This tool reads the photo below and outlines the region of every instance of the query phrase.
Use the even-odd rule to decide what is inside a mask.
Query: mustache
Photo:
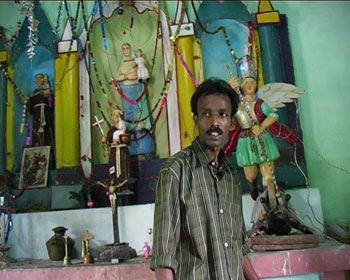
[[[213,133],[219,133],[217,134],[222,135],[223,133],[223,131],[219,128],[212,128],[206,131],[207,136],[208,135],[211,135]]]

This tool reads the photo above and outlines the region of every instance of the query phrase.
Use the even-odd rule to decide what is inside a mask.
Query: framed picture
[[[39,146],[41,147],[24,148],[21,166],[20,178],[19,185],[19,189],[37,188],[46,187],[47,185],[49,164],[50,152],[50,146]]]

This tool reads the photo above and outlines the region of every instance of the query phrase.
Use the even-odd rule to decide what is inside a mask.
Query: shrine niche
[[[14,72],[13,77],[13,82],[16,86],[13,108],[14,115],[13,120],[13,150],[8,152],[13,156],[13,169],[19,171],[23,147],[40,146],[51,145],[51,155],[52,169],[55,165],[55,152],[54,103],[54,84],[55,78],[54,61],[56,57],[56,47],[57,39],[49,22],[45,13],[40,6],[39,2],[35,1],[32,5],[27,5],[25,10],[27,14],[33,14],[33,17],[27,16],[22,24],[17,37],[12,46],[12,60]],[[45,91],[36,91],[38,87],[36,76],[39,74],[43,75],[43,83],[45,75]],[[41,122],[46,124],[42,127],[46,132],[39,137],[38,131],[39,127],[35,128],[35,124]],[[40,117],[40,108],[34,107],[38,104],[45,104],[42,109],[47,111],[45,114],[46,119]],[[29,44],[26,40],[29,36],[31,40]],[[42,138],[45,133],[45,142]],[[33,114],[34,110],[39,113]],[[30,99],[32,100],[29,106]]]
[[[157,157],[162,157],[166,152],[162,143],[166,138],[166,131],[165,114],[161,113],[157,118],[157,114],[161,112],[160,102],[160,93],[164,84],[163,73],[161,30],[159,24],[159,12],[152,10],[139,10],[140,7],[127,4],[117,8],[101,22],[101,18],[94,18],[89,32],[90,44],[90,76],[95,94],[91,95],[91,119],[104,120],[100,125],[104,132],[107,133],[111,118],[112,107],[117,108],[123,112],[125,125],[129,133],[130,143],[129,148],[131,155],[142,155],[153,154]],[[149,78],[143,81],[133,80],[124,81],[124,73],[119,72],[122,65],[126,65],[124,61],[125,56],[122,51],[123,46],[128,46],[128,59],[133,62],[136,57],[136,50],[141,48],[144,61],[146,61]],[[93,163],[105,163],[106,159],[102,146],[93,144]],[[103,132],[95,126],[92,130],[92,143],[99,143]]]

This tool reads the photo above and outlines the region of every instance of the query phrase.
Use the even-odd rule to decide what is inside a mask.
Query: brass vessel
[[[64,226],[59,226],[52,229],[54,232],[54,234],[46,243],[47,248],[50,261],[51,260],[63,260],[66,254],[65,251],[65,240],[64,236],[67,229],[68,228],[62,227]],[[67,245],[68,257],[72,257],[72,254],[74,242],[70,237],[67,237]]]

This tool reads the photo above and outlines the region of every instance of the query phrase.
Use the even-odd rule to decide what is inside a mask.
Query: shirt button
[[[221,209],[219,210],[220,214],[223,214],[225,212],[223,211],[225,210]]]
[[[226,241],[224,244],[225,249],[226,247],[227,249],[229,245]]]

